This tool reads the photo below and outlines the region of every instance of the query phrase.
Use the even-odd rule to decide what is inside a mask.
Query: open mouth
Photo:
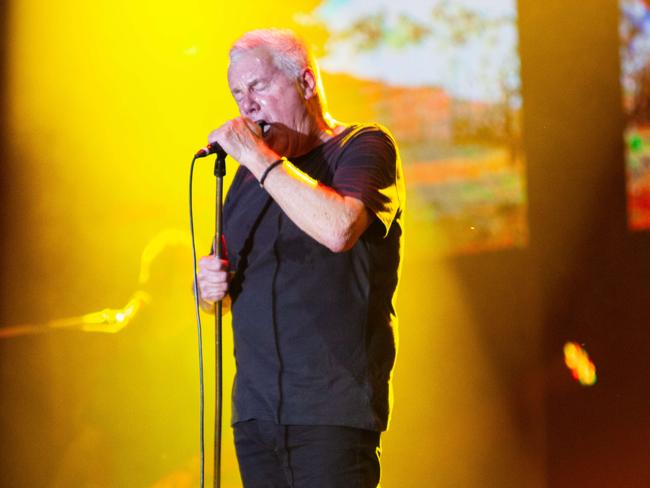
[[[265,137],[268,135],[271,128],[270,124],[263,120],[260,120],[256,122],[260,127],[262,132],[262,136]]]

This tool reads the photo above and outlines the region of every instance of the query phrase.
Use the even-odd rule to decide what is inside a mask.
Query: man
[[[244,487],[345,488],[378,486],[380,433],[387,428],[391,395],[390,384],[396,349],[394,296],[399,278],[404,192],[400,161],[393,139],[377,125],[342,125],[327,114],[318,68],[304,44],[292,32],[271,29],[248,32],[231,47],[228,82],[241,114],[212,132],[209,137],[241,164],[224,204],[224,234],[228,260],[221,261],[210,255],[199,260],[199,290],[206,309],[213,309],[214,302],[227,297],[231,303],[237,371],[233,391],[233,425],[237,455]]]

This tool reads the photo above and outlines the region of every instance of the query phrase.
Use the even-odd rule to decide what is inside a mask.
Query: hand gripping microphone
[[[220,158],[224,158],[227,154],[223,149],[217,142],[213,142],[196,152],[194,158],[200,158],[205,157],[211,154],[216,154]],[[259,126],[262,131],[262,134],[266,134],[271,125],[262,120],[256,122]]]

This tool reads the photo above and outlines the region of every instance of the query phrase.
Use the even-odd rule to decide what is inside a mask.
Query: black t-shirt
[[[395,294],[398,282],[401,254],[404,189],[400,162],[394,140],[384,129],[376,125],[355,125],[304,155],[290,160],[302,171],[345,196],[352,196],[362,201],[375,218],[351,250],[335,254],[300,230],[270,197],[246,168],[240,167],[229,190],[224,209],[224,233],[229,261],[235,274],[230,286],[237,371],[233,393],[233,423],[256,418],[288,425],[340,425],[376,430],[387,429],[391,397],[391,374],[396,352],[396,333]]]

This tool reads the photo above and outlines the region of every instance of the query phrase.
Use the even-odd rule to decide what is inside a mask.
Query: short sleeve
[[[377,125],[367,125],[354,130],[348,135],[343,143],[344,150],[334,174],[332,186],[339,194],[356,198],[363,202],[367,209],[372,212],[384,226],[384,237],[388,234],[393,221],[402,205],[403,195],[401,177],[401,164],[397,148],[393,138],[385,129]]]

